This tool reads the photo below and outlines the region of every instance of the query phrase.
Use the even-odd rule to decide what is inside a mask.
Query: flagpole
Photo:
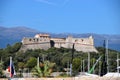
[[[12,65],[11,67],[12,63],[12,57],[10,57],[10,79],[11,77],[11,73]]]
[[[37,59],[37,69],[39,66],[39,56]]]

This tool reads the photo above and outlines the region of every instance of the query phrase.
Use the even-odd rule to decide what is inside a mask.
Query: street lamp
[[[71,63],[73,62],[74,54],[74,50],[75,52],[74,47],[75,43],[73,43],[72,50],[72,56]]]
[[[104,49],[103,58],[102,61],[101,72],[100,76],[102,76],[106,74],[107,72],[107,63],[105,51]],[[104,41],[104,44],[103,45],[105,49],[106,44],[105,43],[105,39]]]
[[[74,55],[74,50],[75,52],[74,47],[75,43],[73,43],[72,48],[72,54],[71,59],[70,70],[70,76],[72,76],[72,66]]]

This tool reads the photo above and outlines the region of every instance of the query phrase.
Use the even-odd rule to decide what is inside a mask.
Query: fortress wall
[[[33,49],[43,49],[48,50],[46,49],[50,48],[50,43],[46,43],[44,44],[36,44],[28,45],[24,45],[28,48]]]
[[[73,38],[73,42],[75,43],[84,44],[93,45],[93,40],[88,38]]]
[[[91,36],[87,38],[74,38],[71,36],[66,37],[68,38],[50,38],[50,36],[45,34],[46,35],[41,34],[37,34],[34,38],[23,38],[22,43],[23,43],[22,48],[21,50],[34,49],[44,49],[46,50],[51,47],[61,48],[59,47],[72,48],[73,46],[73,42],[75,44],[74,47],[77,51],[90,52],[98,52],[94,46],[94,40],[92,36]]]
[[[65,43],[55,43],[54,47],[58,48],[65,47]]]
[[[22,45],[21,50],[25,51],[29,49],[34,49],[32,50],[38,49],[42,49],[46,50],[50,48],[50,43],[49,42],[45,44],[34,44]]]
[[[54,47],[58,48],[63,47],[67,46],[66,45],[65,40],[67,39],[63,38],[51,38],[52,41],[54,41]]]
[[[48,38],[23,38],[22,43],[23,44],[37,44],[41,43],[50,42],[50,39]]]
[[[94,41],[88,38],[84,39],[77,39],[79,40],[75,42],[75,48],[77,51],[90,52],[98,52],[95,48],[93,42],[91,41]]]
[[[21,48],[21,50],[26,51],[24,50],[30,49],[34,49],[32,50],[37,49],[45,49],[46,50],[50,48],[50,39],[48,38],[23,38],[22,43],[23,44]]]
[[[81,45],[82,46],[75,45],[75,49],[78,51],[89,52],[97,52],[95,53],[99,52],[94,48],[96,47],[93,46]]]
[[[94,40],[91,35],[89,38],[72,38],[71,36],[67,38],[66,39],[66,48],[72,48],[74,42],[74,45],[75,43],[74,47],[77,51],[90,52],[99,52],[95,49],[94,44]]]

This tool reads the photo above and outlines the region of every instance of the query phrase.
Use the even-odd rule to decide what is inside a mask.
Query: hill
[[[10,28],[0,27],[0,32],[1,30],[0,35],[0,48],[5,48],[7,44],[14,44],[16,42],[20,42],[21,41],[23,37],[31,37],[35,35],[37,33],[39,33],[39,31],[35,30],[25,27],[16,27]]]
[[[8,28],[4,27],[0,27],[0,48],[5,48],[7,44],[11,44],[11,45],[17,42],[21,42],[22,38],[25,37],[34,37],[35,34],[40,33],[45,33],[47,32],[41,32],[27,27],[21,26],[17,26],[19,27]],[[82,38],[89,37],[91,34],[94,38],[95,44],[95,46],[103,46],[103,42],[105,39],[109,39],[108,43],[108,47],[111,49],[118,50],[120,51],[120,35],[111,35],[103,34],[87,33],[83,34],[69,33],[58,33],[60,34],[52,33],[47,33],[50,34],[52,38],[53,37],[61,37],[61,38],[69,36],[67,35],[72,35],[74,37],[79,37],[77,38],[82,37]]]

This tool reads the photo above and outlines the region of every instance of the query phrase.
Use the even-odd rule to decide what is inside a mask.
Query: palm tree
[[[51,72],[52,74],[52,69],[55,65],[55,63],[52,63],[48,61],[44,61],[42,64],[41,62],[39,66],[35,66],[33,70],[32,70],[35,76],[40,77],[46,77],[50,76]]]

